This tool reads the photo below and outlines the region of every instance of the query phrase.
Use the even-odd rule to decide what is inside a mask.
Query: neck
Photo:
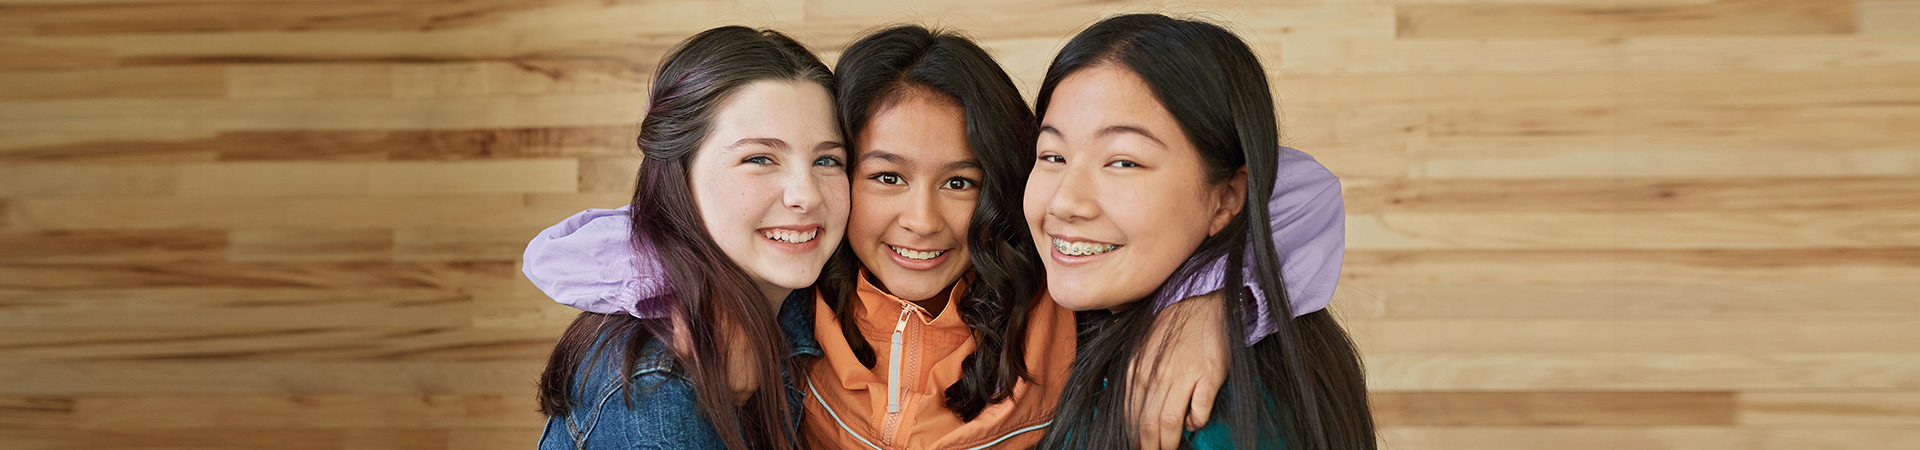
[[[765,297],[769,305],[773,307],[775,311],[778,311],[784,300],[795,290],[763,283],[759,287],[761,292]]]
[[[866,281],[882,292],[908,302],[928,312],[930,317],[937,317],[942,313],[959,281],[952,284],[932,297],[924,299],[911,299],[899,296],[890,291],[872,272],[865,272]]]

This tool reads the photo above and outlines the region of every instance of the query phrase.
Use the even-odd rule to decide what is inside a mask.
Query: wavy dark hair
[[[855,143],[874,114],[913,94],[933,93],[962,107],[967,143],[984,172],[979,201],[971,217],[967,240],[974,277],[965,297],[956,307],[978,343],[976,351],[962,362],[963,377],[945,390],[945,405],[965,421],[974,419],[986,405],[1006,399],[1016,381],[1028,377],[1022,339],[1026,334],[1028,308],[1043,286],[1041,264],[1020,209],[1027,174],[1034,164],[1038,124],[1010,77],[986,51],[962,35],[906,24],[877,31],[850,45],[836,64],[838,109],[845,138]],[[859,263],[844,242],[817,285],[841,324],[841,329],[859,360],[870,368],[875,364],[875,352],[858,329],[851,305],[857,283]],[[849,161],[858,161],[860,148],[850,147]]]
[[[1206,239],[1170,280],[1195,276],[1210,262],[1226,259],[1225,286],[1244,286],[1243,268],[1252,263],[1253,282],[1270,296],[1265,314],[1277,318],[1290,317],[1279,261],[1266,225],[1270,217],[1265,203],[1276,179],[1279,139],[1275,108],[1264,70],[1253,50],[1238,37],[1217,25],[1154,14],[1134,14],[1106,18],[1074,37],[1052,61],[1038,95],[1036,111],[1044,118],[1052,92],[1067,76],[1084,69],[1112,64],[1140,76],[1198,149],[1210,184],[1225,184],[1242,166],[1248,170],[1244,207],[1222,231]],[[1252,346],[1231,345],[1228,376],[1211,418],[1226,423],[1236,448],[1272,447],[1279,443],[1292,450],[1375,448],[1376,442],[1360,359],[1348,336],[1326,310],[1279,321],[1277,332]],[[1133,307],[1120,312],[1083,313],[1082,343],[1060,401],[1056,420],[1039,447],[1051,449],[1133,448],[1138,444],[1132,427],[1124,418],[1128,378],[1126,364],[1142,351],[1157,318],[1150,307]],[[1249,312],[1258,306],[1245,289],[1227,289],[1223,318],[1231,342],[1246,342]]]
[[[789,449],[801,446],[794,436],[782,373],[801,374],[777,322],[776,312],[743,269],[726,256],[709,235],[692,193],[688,169],[709,131],[712,117],[729,96],[757,80],[785,80],[819,84],[831,94],[833,79],[825,64],[798,42],[778,32],[729,25],[704,31],[683,41],[663,58],[653,79],[647,109],[636,142],[645,157],[631,202],[634,245],[655,248],[671,282],[674,301],[665,302],[665,319],[640,319],[622,314],[581,313],[561,338],[540,380],[540,410],[551,417],[568,414],[572,397],[582,395],[584,386],[575,386],[577,374],[593,369],[581,366],[598,360],[593,352],[620,350],[619,379],[631,379],[635,362],[650,338],[671,339],[675,325],[686,327],[688,353],[676,355],[677,363],[693,386],[698,407],[729,449]],[[736,330],[743,333],[755,360],[744,362],[760,377],[757,389],[743,406],[734,403],[728,381],[727,348],[723,340]],[[601,336],[610,336],[608,345],[594,345]],[[631,384],[624,394],[632,402]]]

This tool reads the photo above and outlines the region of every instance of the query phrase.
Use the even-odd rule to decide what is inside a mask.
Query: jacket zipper
[[[898,413],[900,409],[900,381],[902,365],[902,354],[904,346],[904,332],[913,311],[909,308],[903,308],[891,337],[891,345],[888,382],[888,414]]]
[[[882,427],[880,441],[886,445],[893,445],[901,424],[903,405],[906,401],[904,397],[902,374],[906,369],[904,350],[906,345],[905,332],[910,320],[916,312],[917,307],[903,302],[901,313],[898,318],[891,340],[888,381],[888,409]]]

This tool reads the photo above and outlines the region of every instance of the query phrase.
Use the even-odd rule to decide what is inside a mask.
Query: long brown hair
[[[685,353],[676,350],[677,363],[693,386],[698,407],[729,449],[797,448],[782,374],[802,374],[800,366],[792,358],[774,310],[746,273],[722,252],[707,231],[691,190],[688,167],[710,128],[711,119],[728,96],[756,80],[791,80],[817,83],[831,93],[834,81],[826,66],[800,43],[776,31],[730,26],[706,30],[680,43],[663,58],[653,78],[646,117],[641,122],[637,144],[645,157],[632,199],[633,245],[655,248],[674,289],[663,319],[639,319],[631,316],[582,313],[570,326],[552,354],[540,382],[540,410],[551,417],[568,414],[571,400],[585,393],[577,378],[596,360],[597,351],[621,350],[617,371],[622,380],[630,380],[645,344],[655,336],[672,342],[675,327],[685,328]],[[750,367],[758,376],[758,388],[744,405],[735,405],[728,381],[728,363]],[[746,339],[754,361],[728,361],[725,340],[736,332]],[[630,387],[625,400],[632,402]]]
[[[1263,68],[1248,44],[1217,25],[1154,14],[1131,14],[1105,19],[1070,40],[1051,63],[1038,94],[1036,112],[1044,118],[1053,91],[1069,74],[1110,63],[1139,75],[1199,151],[1210,184],[1219,185],[1244,165],[1248,171],[1244,207],[1219,233],[1207,238],[1171,279],[1189,279],[1211,262],[1225,258],[1225,286],[1242,286],[1250,280],[1269,296],[1265,314],[1277,318],[1290,317],[1279,261],[1268,228],[1267,200],[1277,177],[1279,134],[1274,104]],[[1227,424],[1236,448],[1264,448],[1279,445],[1296,450],[1375,448],[1376,443],[1361,361],[1347,334],[1326,310],[1278,321],[1278,331],[1251,346],[1231,345],[1227,379],[1210,420]],[[1041,449],[1132,448],[1138,444],[1124,415],[1128,379],[1125,363],[1141,353],[1156,319],[1151,308],[1136,307],[1115,313],[1082,313],[1091,319],[1060,401],[1055,421],[1040,445]],[[1227,288],[1223,318],[1231,343],[1245,342],[1248,313],[1258,304],[1245,289]],[[1252,279],[1243,281],[1243,268],[1250,266]]]

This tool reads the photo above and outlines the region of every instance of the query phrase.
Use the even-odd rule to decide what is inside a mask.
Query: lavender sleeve
[[[666,317],[664,300],[672,288],[665,271],[651,245],[627,245],[633,237],[629,206],[616,209],[588,209],[542,231],[529,244],[523,256],[523,272],[532,283],[557,302],[583,311],[608,314],[622,313],[641,318]]]
[[[1309,155],[1296,149],[1281,147],[1276,181],[1268,203],[1270,231],[1279,260],[1290,314],[1295,317],[1327,308],[1338,282],[1344,255],[1344,205],[1338,178]],[[1219,290],[1224,283],[1226,258],[1222,258],[1194,277],[1171,284],[1153,301],[1157,311],[1181,300]],[[1250,322],[1255,325],[1247,337],[1249,345],[1276,331],[1278,325],[1267,313],[1267,296],[1253,281],[1252,266],[1243,268],[1243,277],[1258,306]]]

